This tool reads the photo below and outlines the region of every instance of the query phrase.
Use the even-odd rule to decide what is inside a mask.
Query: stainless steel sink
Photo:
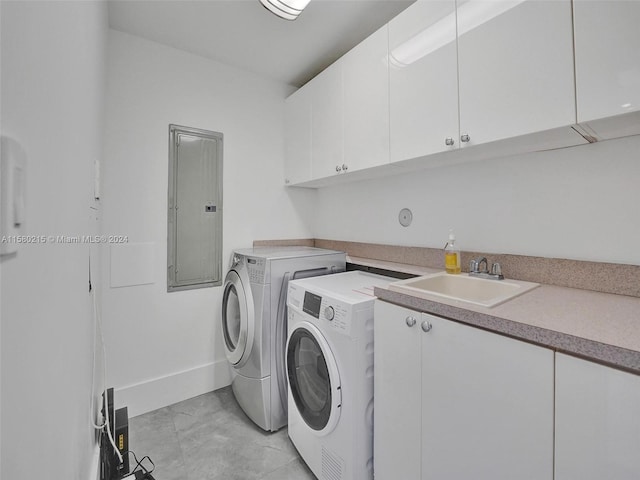
[[[390,283],[388,289],[398,292],[427,299],[438,299],[432,297],[440,297],[486,307],[492,307],[505,302],[536,288],[540,284],[514,280],[491,280],[469,276],[465,274],[453,275],[443,272],[439,273]]]

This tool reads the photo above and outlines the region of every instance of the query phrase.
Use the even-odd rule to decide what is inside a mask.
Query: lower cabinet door
[[[640,478],[640,376],[624,372],[570,356],[556,354],[556,431],[555,480],[600,480],[604,479],[627,480],[636,480]]]
[[[374,341],[374,475],[376,480],[416,480],[420,478],[421,458],[420,434],[421,422],[420,373],[420,337],[418,333],[420,313],[380,301],[375,301]]]
[[[553,478],[554,392],[554,351],[423,313],[419,330],[422,346],[422,479],[453,480],[461,479],[542,480]]]

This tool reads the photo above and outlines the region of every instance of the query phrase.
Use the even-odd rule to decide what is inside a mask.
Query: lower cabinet
[[[562,354],[556,354],[556,447],[555,480],[600,480],[604,479],[627,480],[636,480],[640,478],[640,376],[628,373]]]
[[[417,479],[519,479],[544,480],[553,478],[554,380],[554,355],[553,351],[424,313],[420,313],[377,300],[375,310],[375,350],[374,470],[376,480]]]
[[[374,470],[376,480],[458,480],[463,479],[530,480],[640,480],[640,375],[625,372],[479,329],[377,300],[375,305],[374,442]]]
[[[374,475],[377,480],[413,480],[421,478],[421,418],[421,355],[420,314],[413,311],[376,300],[375,304],[374,323]]]

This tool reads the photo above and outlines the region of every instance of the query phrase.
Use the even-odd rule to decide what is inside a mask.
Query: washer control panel
[[[324,311],[324,315],[327,320],[331,321],[334,319],[335,315],[335,311],[333,307],[331,306],[327,306]]]
[[[322,319],[324,320],[323,325],[327,325],[340,333],[349,334],[351,329],[351,310],[349,305],[331,298],[323,298],[321,303],[322,313],[323,311]]]
[[[304,291],[304,295],[302,303],[302,308],[303,312],[317,319],[319,324],[330,327],[341,333],[350,334],[350,305],[335,299],[321,296],[309,291]],[[290,291],[290,300],[291,298],[291,289]]]

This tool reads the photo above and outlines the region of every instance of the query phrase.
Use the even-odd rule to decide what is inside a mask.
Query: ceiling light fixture
[[[308,4],[310,0],[260,0],[261,4],[270,11],[279,17],[288,20],[295,20]]]

